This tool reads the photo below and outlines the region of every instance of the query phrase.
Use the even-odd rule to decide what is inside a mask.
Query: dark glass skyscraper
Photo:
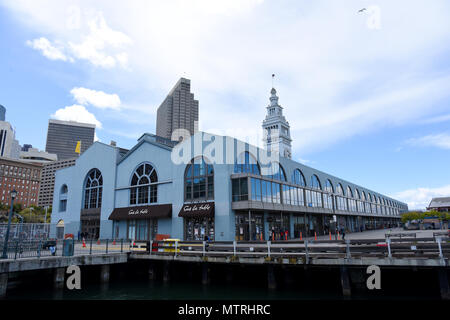
[[[63,121],[50,119],[49,122],[46,146],[46,152],[57,154],[59,160],[69,159],[77,157],[78,155],[75,151],[77,145],[77,141],[81,141],[81,154],[94,143],[95,125],[70,121]]]
[[[156,135],[171,140],[172,132],[177,129],[187,129],[191,135],[195,134],[198,130],[197,124],[199,117],[199,101],[194,99],[194,94],[190,92],[190,79],[180,78],[174,87],[160,106],[157,111]]]

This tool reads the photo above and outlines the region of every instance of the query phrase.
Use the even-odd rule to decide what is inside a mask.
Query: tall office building
[[[95,125],[70,121],[65,121],[50,119],[48,129],[46,147],[45,151],[53,154],[57,154],[59,160],[71,159],[77,157],[78,155],[75,151],[78,141],[81,141],[81,154],[94,143]]]
[[[157,136],[163,137],[169,139],[171,139],[173,131],[177,129],[187,129],[191,135],[195,134],[198,130],[198,126],[199,112],[198,107],[199,105],[198,100],[194,100],[194,94],[190,92],[190,79],[181,78],[180,79],[173,88],[157,110],[157,117],[156,132]]]

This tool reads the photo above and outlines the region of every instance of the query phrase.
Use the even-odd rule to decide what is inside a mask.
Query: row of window
[[[338,183],[335,190],[333,185],[330,179],[327,179],[324,189],[317,175],[312,175],[308,185],[304,176],[300,169],[295,169],[292,175],[291,180],[293,183],[304,187],[308,186],[313,189],[323,190],[332,193],[356,199],[355,201],[350,199],[349,210],[356,209],[356,202],[358,200],[366,201],[385,206],[399,208],[397,209],[407,210],[407,207],[394,201],[387,199],[368,193],[366,193],[355,188],[353,193],[351,186],[347,186],[346,193],[344,191],[342,184]],[[254,157],[247,152],[243,152],[237,160],[234,170],[235,173],[250,173],[258,175],[261,175],[261,167]],[[265,176],[276,180],[287,181],[285,171],[279,163],[276,162],[271,164],[268,169],[267,167]],[[328,207],[328,199],[326,199],[326,204]],[[311,197],[314,203],[314,196]],[[338,206],[343,207],[343,203]]]
[[[244,201],[250,199],[254,201],[260,201],[269,203],[294,205],[295,206],[303,206],[333,209],[333,198],[331,194],[304,188],[292,186],[256,178],[246,178],[232,179],[232,201]],[[344,211],[381,214],[398,214],[398,209],[351,199],[340,196],[335,196],[335,209]],[[250,196],[248,193],[248,181],[250,181]]]

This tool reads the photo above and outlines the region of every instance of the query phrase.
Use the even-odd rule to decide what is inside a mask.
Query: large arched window
[[[307,190],[306,195],[308,205],[314,207],[321,207],[323,206],[322,197],[322,193],[320,192]],[[313,175],[311,178],[310,187],[313,189],[320,190],[322,189],[321,184],[317,176]]]
[[[322,188],[321,189],[321,184],[319,178],[315,175],[314,174],[311,178],[311,188],[321,190]]]
[[[246,151],[246,152],[241,153],[236,161],[234,169],[235,174],[236,173],[251,173],[255,174],[260,175],[260,170],[259,165],[256,159],[250,153]]]
[[[103,180],[101,172],[97,169],[92,169],[87,175],[84,186],[84,209],[101,208]]]
[[[67,200],[68,188],[66,184],[65,184],[61,187],[60,191],[59,200],[59,212],[65,212],[67,208]]]
[[[273,179],[275,180],[286,181],[286,177],[285,172],[282,166],[277,162],[271,162],[270,166],[267,168],[269,173],[268,176]]]
[[[325,191],[327,191],[327,194],[324,194],[324,207],[329,209],[333,209],[332,199],[332,195],[334,192],[333,184],[332,183],[330,179],[327,179],[325,187]]]
[[[206,163],[205,158],[203,157],[199,157],[192,160],[188,165],[185,172],[185,201],[207,200],[214,199],[214,172],[213,165]]]
[[[139,166],[134,172],[132,176],[131,183],[132,188],[130,190],[130,205],[140,204],[157,203],[157,185],[152,184],[158,182],[158,179],[156,171],[152,165],[148,163],[144,163]]]
[[[292,182],[298,185],[302,186],[306,186],[306,181],[303,174],[299,169],[295,169],[292,175]]]
[[[348,207],[349,211],[356,212],[356,201],[352,198],[354,197],[353,192],[350,186],[347,186]]]
[[[337,209],[343,211],[347,210],[347,205],[346,201],[344,197],[344,190],[341,183],[339,183],[336,188],[336,193],[338,194],[336,197],[336,205]]]

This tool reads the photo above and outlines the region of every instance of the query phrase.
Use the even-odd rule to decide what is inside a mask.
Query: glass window
[[[135,171],[132,176],[131,183],[132,188],[130,190],[130,205],[140,204],[157,203],[157,185],[152,185],[152,183],[158,182],[156,171],[153,166],[147,163],[143,163]]]
[[[241,153],[236,161],[234,171],[236,173],[251,173],[255,174],[260,175],[260,170],[259,165],[256,159],[248,152],[245,152]]]
[[[214,199],[214,172],[213,165],[206,163],[205,158],[203,157],[199,157],[192,160],[188,165],[185,172],[185,201],[196,200],[205,200]]]
[[[292,182],[301,186],[306,186],[306,181],[302,172],[298,169],[297,169],[293,171]]]
[[[87,175],[86,179],[84,197],[85,195],[84,204],[85,209],[97,208],[101,208],[102,196],[102,191],[103,181],[101,173],[98,169],[92,169]]]

